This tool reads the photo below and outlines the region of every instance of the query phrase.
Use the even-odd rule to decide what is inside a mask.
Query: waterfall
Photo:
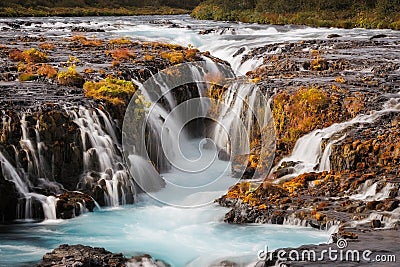
[[[105,203],[109,206],[117,206],[133,202],[126,199],[128,198],[132,199],[135,192],[135,187],[123,163],[121,147],[120,142],[115,131],[116,127],[111,121],[104,111],[97,109],[88,109],[82,106],[77,109],[66,110],[73,117],[73,121],[79,126],[80,133],[83,149],[84,169],[86,173],[94,171],[99,173],[101,178],[99,182],[103,180],[106,186]],[[85,179],[83,183],[85,186]]]
[[[36,119],[29,113],[23,113],[20,117],[21,136],[18,145],[9,147],[15,148],[10,152],[14,152],[15,163],[11,163],[4,153],[0,151],[1,174],[5,179],[14,183],[19,195],[19,199],[17,207],[17,219],[22,220],[31,220],[39,217],[37,205],[41,205],[41,209],[46,220],[56,219],[56,206],[57,198],[53,196],[46,196],[37,192],[37,188],[47,188],[53,193],[59,193],[63,186],[54,181],[54,155],[46,155],[48,148],[40,136],[40,120]],[[94,172],[99,174],[100,179],[99,184],[104,183],[105,198],[104,203],[109,206],[117,206],[132,203],[135,193],[135,187],[122,160],[121,145],[116,132],[116,127],[105,112],[99,109],[89,109],[82,107],[66,108],[66,112],[79,128],[82,147],[84,172],[83,177]],[[2,119],[3,139],[11,130],[11,118],[5,115]],[[25,168],[20,161],[21,150],[28,161]]]
[[[326,146],[324,150],[321,149],[323,141],[331,138],[335,134],[345,129],[358,123],[361,124],[368,124],[372,123],[384,114],[391,112],[400,112],[400,98],[393,98],[384,103],[382,111],[373,111],[368,114],[361,114],[350,120],[345,122],[333,124],[327,128],[314,130],[298,139],[291,155],[282,159],[271,171],[272,174],[283,162],[293,161],[299,163],[294,167],[295,172],[279,178],[279,180],[287,180],[293,177],[295,177],[304,173],[316,171],[316,169],[319,165],[318,171],[330,171],[330,159],[329,161],[332,145],[344,139],[346,135],[342,135],[340,138],[331,140]]]
[[[52,196],[45,196],[40,194],[29,192],[29,189],[32,185],[28,179],[28,175],[22,170],[17,171],[12,165],[4,156],[0,151],[0,161],[2,174],[5,179],[14,183],[18,192],[22,198],[20,198],[17,208],[17,213],[18,219],[23,220],[29,220],[33,218],[33,199],[38,201],[41,203],[44,213],[45,219],[56,219],[56,207],[55,209],[56,198]]]

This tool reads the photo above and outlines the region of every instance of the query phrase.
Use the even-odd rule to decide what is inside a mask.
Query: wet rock
[[[16,213],[18,201],[18,192],[15,187],[14,183],[6,180],[4,178],[2,175],[1,164],[0,165],[0,224],[5,224],[12,223],[13,221],[16,217]]]
[[[227,151],[221,149],[220,151],[219,149],[218,155],[218,159],[224,161],[229,161],[230,159],[230,154],[226,152]]]
[[[209,34],[216,31],[214,30],[216,29],[204,29],[198,32],[200,33],[197,34],[204,35]]]
[[[375,35],[371,37],[370,36],[370,40],[382,38],[386,38],[388,36],[384,34],[378,34],[376,35]]]
[[[148,255],[136,256],[129,259],[125,257],[120,253],[113,253],[102,248],[79,245],[70,245],[64,244],[44,255],[42,261],[36,267],[69,266],[81,266],[94,267],[113,266],[117,267],[134,266],[150,266],[159,267],[170,266],[160,261],[155,261]]]
[[[81,214],[86,210],[92,212],[95,206],[94,200],[89,196],[85,194],[78,192],[67,192],[63,194],[58,196],[57,197],[56,210],[56,214],[57,218],[66,219],[70,219]]]
[[[380,220],[372,220],[371,223],[370,222],[372,228],[379,228],[383,225],[382,224]]]
[[[235,57],[243,53],[246,49],[243,47],[239,49],[233,54],[233,57]]]
[[[338,34],[330,34],[326,37],[330,39],[333,38],[337,38],[342,36]]]

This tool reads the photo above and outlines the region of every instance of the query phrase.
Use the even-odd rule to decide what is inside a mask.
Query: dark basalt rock
[[[122,253],[113,253],[102,248],[79,245],[71,245],[63,244],[51,252],[44,255],[42,261],[36,266],[40,267],[71,266],[96,267],[112,266],[116,267],[135,266],[152,266],[165,267],[170,265],[168,265],[158,260],[154,260],[148,255],[135,256],[129,259],[124,257]]]
[[[83,193],[77,192],[67,192],[63,194],[56,197],[58,198],[56,205],[56,214],[57,218],[65,219],[69,219],[79,215],[83,213],[83,208],[86,208],[90,212],[92,212],[95,206],[94,199],[89,196]]]
[[[1,163],[0,165],[0,224],[3,224],[12,223],[13,221],[16,217],[16,213],[18,201],[18,192],[15,187],[14,183],[6,180],[2,176]]]
[[[218,159],[224,161],[229,161],[230,159],[230,154],[226,152],[227,151],[221,149],[220,151],[219,149],[218,155]]]

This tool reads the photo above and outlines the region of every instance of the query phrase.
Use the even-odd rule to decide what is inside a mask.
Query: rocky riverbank
[[[400,41],[380,35],[367,41],[343,40],[338,36],[330,36],[331,40],[318,40],[270,45],[256,49],[247,56],[263,58],[263,65],[246,74],[266,91],[274,94],[272,104],[277,141],[276,165],[270,175],[262,181],[241,182],[230,189],[227,194],[216,201],[221,205],[232,208],[225,216],[225,221],[229,223],[263,223],[304,225],[326,230],[335,224],[339,226],[335,239],[342,238],[360,241],[352,247],[371,249],[373,243],[380,248],[375,252],[384,251],[399,256],[398,251],[391,247],[389,237],[398,235],[398,231],[387,232],[380,229],[398,229],[400,216],[400,185],[399,174],[400,148],[399,144],[400,62],[397,56],[400,52]],[[287,266],[320,266],[320,263],[287,262]],[[358,263],[344,263],[344,266],[360,266],[367,263],[362,261]],[[323,250],[327,245],[312,248]],[[382,241],[372,242],[371,238]]]
[[[201,59],[204,55],[196,49],[161,43],[135,42],[126,38],[114,38],[104,34],[99,38],[76,32],[72,31],[68,36],[27,36],[17,30],[12,35],[7,32],[0,39],[0,108],[1,112],[0,143],[0,193],[0,203],[8,203],[0,206],[0,223],[9,223],[17,219],[29,219],[40,220],[50,217],[67,219],[81,214],[83,209],[93,211],[95,201],[101,206],[133,203],[136,190],[130,180],[122,160],[121,147],[121,127],[126,108],[138,85],[131,81],[143,82],[160,70],[172,65]],[[56,215],[46,214],[46,205],[52,210],[54,201]],[[181,93],[176,99],[184,99],[187,95]],[[187,85],[184,90],[191,91],[191,86]],[[73,193],[77,190],[85,194]]]

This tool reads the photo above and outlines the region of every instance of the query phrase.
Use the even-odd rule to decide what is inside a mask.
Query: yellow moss
[[[57,79],[59,84],[65,85],[68,86],[72,86],[81,87],[83,84],[84,80],[82,76],[77,72],[76,67],[73,63],[72,65],[70,65],[66,71],[60,71],[57,75]]]
[[[346,81],[342,76],[338,76],[335,80],[335,82],[340,83],[345,83]]]
[[[125,104],[135,92],[136,88],[132,82],[111,77],[108,77],[98,82],[89,81],[85,83],[83,87],[85,91],[85,95],[92,98],[109,102],[113,104]]]
[[[75,77],[79,75],[76,69],[76,65],[72,64],[73,65],[70,65],[66,71],[60,71],[57,76],[58,79],[66,79]]]
[[[130,45],[132,42],[129,38],[125,37],[121,37],[123,38],[111,39],[109,42],[109,44],[114,45]]]
[[[147,54],[145,55],[144,56],[144,60],[146,61],[150,61],[154,60],[155,57],[151,55]]]
[[[165,52],[161,53],[161,57],[168,60],[173,64],[178,64],[184,62],[185,59],[183,53],[179,51],[173,51],[171,52]]]

